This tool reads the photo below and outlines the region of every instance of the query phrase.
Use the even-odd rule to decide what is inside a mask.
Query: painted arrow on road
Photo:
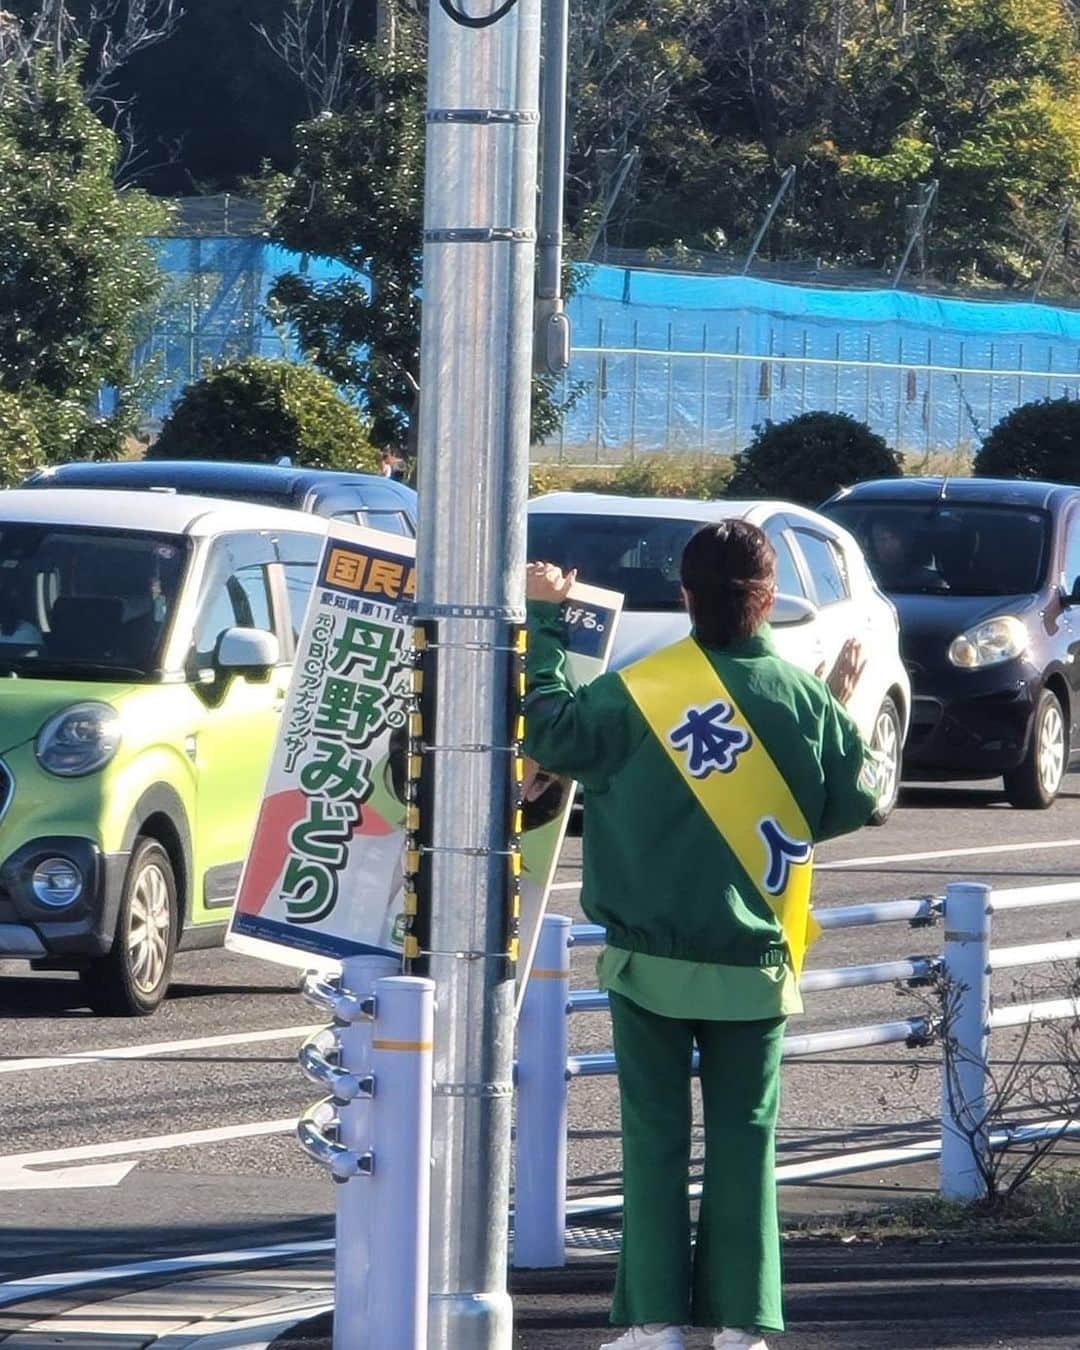
[[[137,1159],[116,1163],[56,1168],[34,1171],[24,1166],[9,1162],[0,1162],[0,1192],[16,1191],[114,1187],[122,1182],[133,1168],[137,1166]]]

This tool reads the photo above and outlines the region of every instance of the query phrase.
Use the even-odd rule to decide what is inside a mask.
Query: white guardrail
[[[956,1199],[977,1199],[985,1185],[976,1150],[988,1151],[1080,1131],[1080,1122],[1070,1118],[1004,1127],[992,1133],[985,1127],[989,1037],[992,1029],[1080,1016],[1080,1007],[1069,998],[991,1009],[991,971],[1080,958],[1080,941],[1070,940],[991,950],[991,920],[993,912],[1080,901],[1080,882],[995,892],[980,883],[953,883],[942,898],[930,896],[827,909],[815,915],[825,930],[904,921],[917,929],[945,919],[943,954],[805,972],[800,983],[803,994],[897,982],[923,982],[942,972],[951,994],[949,1074],[943,1054],[941,1135],[895,1147],[851,1152],[777,1168],[778,1184],[790,1184],[939,1157],[941,1194]],[[566,1218],[622,1211],[621,1194],[566,1202],[568,1085],[576,1078],[615,1073],[613,1053],[569,1054],[569,1017],[578,1013],[606,1011],[608,1004],[603,990],[570,990],[570,946],[601,946],[604,930],[592,925],[573,926],[565,916],[548,915],[544,920],[518,1032],[516,1169],[513,1264],[521,1269],[564,1265]],[[886,1044],[925,1046],[941,1036],[940,1017],[928,1015],[825,1032],[787,1035],[784,1044],[784,1059]]]
[[[355,1350],[355,1328],[364,1326],[367,1350],[399,1350],[426,1345],[434,987],[429,980],[393,975],[396,963],[378,957],[346,960],[340,978],[308,974],[304,996],[335,1019],[305,1042],[299,1058],[305,1074],[330,1094],[303,1115],[297,1133],[304,1148],[338,1183],[334,1350]],[[991,1008],[991,972],[1080,957],[1080,941],[1072,939],[991,950],[992,913],[1043,905],[1080,902],[1080,883],[998,891],[973,883],[954,883],[943,898],[931,896],[827,909],[816,916],[825,930],[894,922],[924,929],[944,917],[943,954],[804,972],[801,989],[807,994],[896,982],[921,982],[942,974],[950,994],[951,1074],[942,1069],[942,1127],[939,1136],[888,1148],[847,1152],[778,1167],[778,1183],[789,1184],[940,1157],[940,1191],[953,1198],[976,1199],[985,1184],[978,1154],[1080,1131],[1080,1120],[1064,1119],[987,1128],[988,1040],[993,1029],[1080,1016],[1080,1007],[1069,998]],[[569,1085],[576,1078],[615,1073],[612,1053],[569,1054],[569,1016],[607,1010],[607,995],[599,989],[570,990],[570,946],[601,946],[603,930],[552,914],[545,918],[518,1028],[516,1171],[513,1262],[518,1268],[565,1265],[566,1219],[621,1211],[619,1194],[567,1201],[567,1122]],[[924,1046],[941,1037],[940,1017],[931,1014],[836,1030],[787,1035],[783,1048],[786,1059],[885,1044]],[[376,1242],[379,1268],[394,1270],[393,1281],[373,1277]]]

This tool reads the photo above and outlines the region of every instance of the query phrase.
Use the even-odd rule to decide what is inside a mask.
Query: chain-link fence
[[[908,456],[968,455],[1005,412],[1027,400],[1080,393],[1080,310],[1030,303],[976,300],[867,287],[862,275],[849,287],[798,282],[603,264],[586,268],[570,305],[574,328],[573,359],[562,388],[573,403],[559,435],[534,450],[535,459],[573,464],[616,463],[650,453],[728,454],[743,449],[760,423],[818,409],[847,412],[867,423]],[[153,381],[152,422],[160,421],[184,385],[225,361],[253,355],[302,359],[287,325],[275,319],[267,302],[270,289],[282,272],[295,271],[330,283],[346,273],[335,261],[293,254],[266,239],[258,206],[223,196],[181,204],[175,236],[155,242],[167,282],[161,307],[138,357]]]
[[[967,456],[1010,408],[1037,399],[1080,393],[1080,312],[1032,304],[982,303],[888,291],[821,290],[737,277],[694,277],[602,267],[594,270],[571,306],[575,323],[573,364],[563,383],[563,395],[578,394],[558,436],[536,450],[536,458],[572,464],[618,463],[644,454],[731,454],[745,448],[756,426],[813,410],[843,411],[865,422],[908,457]]]

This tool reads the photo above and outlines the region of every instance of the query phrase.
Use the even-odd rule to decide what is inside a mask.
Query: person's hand
[[[528,600],[560,604],[565,601],[577,575],[576,568],[565,574],[558,566],[543,562],[528,563],[526,569],[526,596]]]
[[[818,677],[823,678],[836,700],[844,706],[849,702],[866,667],[867,659],[863,656],[861,644],[855,639],[848,639],[844,644],[831,671],[826,677],[824,663],[816,669]]]

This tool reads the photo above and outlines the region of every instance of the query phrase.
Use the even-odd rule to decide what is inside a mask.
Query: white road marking
[[[145,1137],[18,1154],[0,1155],[0,1168],[7,1166],[23,1167],[119,1157],[156,1152],[290,1132],[296,1129],[296,1115],[287,1118]]]
[[[141,1059],[187,1051],[226,1047],[239,1044],[251,1044],[302,1038],[322,1028],[323,1024],[296,1026],[174,1041],[115,1047],[78,1052],[52,1057],[12,1059],[0,1062],[0,1074],[43,1070],[113,1060]]]
[[[867,856],[819,863],[814,867],[817,872],[849,869],[895,863],[924,861],[984,855],[1048,851],[1080,847],[1080,838],[979,846],[966,848]],[[581,881],[553,883],[551,891],[580,891]]]
[[[26,1169],[23,1165],[0,1161],[0,1192],[15,1191],[111,1187],[118,1185],[137,1164],[135,1160],[114,1164],[94,1165],[64,1168],[35,1172]]]
[[[966,848],[870,856],[816,864],[816,871],[848,869],[874,865],[1021,852],[1035,852],[1080,847],[1080,838],[1060,840],[978,846]]]
[[[28,1277],[0,1284],[0,1306],[9,1306],[29,1299],[63,1293],[73,1289],[112,1283],[148,1276],[165,1275],[217,1267],[242,1266],[280,1258],[331,1253],[334,1248],[334,1240],[328,1239],[207,1253]]]
[[[275,1300],[277,1311],[256,1316],[244,1316],[244,1309],[233,1310],[230,1314],[189,1324],[176,1335],[167,1335],[154,1343],[152,1350],[269,1350],[281,1335],[295,1327],[299,1322],[333,1309],[334,1303],[325,1290],[294,1295],[290,1298]],[[66,1325],[54,1323],[53,1329],[67,1330]],[[290,1310],[282,1312],[282,1303],[291,1304]]]

